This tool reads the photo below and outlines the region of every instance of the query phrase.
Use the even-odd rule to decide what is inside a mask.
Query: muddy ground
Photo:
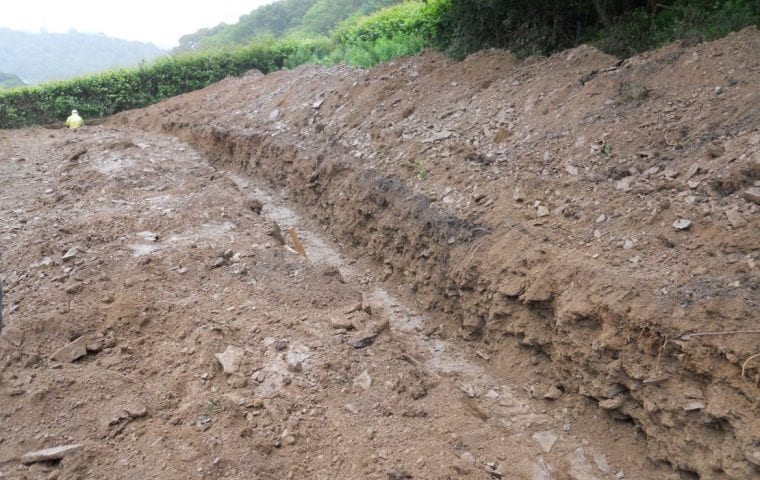
[[[760,32],[749,29],[710,44],[671,46],[621,62],[585,46],[544,59],[517,60],[503,52],[483,52],[457,64],[432,52],[365,71],[343,67],[305,67],[264,77],[254,72],[72,134],[61,130],[2,131],[0,185],[6,328],[0,338],[0,478],[287,478],[742,479],[760,477],[760,358],[758,201],[760,168]],[[29,463],[28,452],[67,444],[82,445],[61,460]]]

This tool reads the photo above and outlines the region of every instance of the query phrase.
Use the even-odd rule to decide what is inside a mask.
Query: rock
[[[606,410],[615,410],[621,407],[625,403],[627,399],[625,395],[619,395],[613,398],[605,400],[599,402],[599,407]]]
[[[729,222],[734,229],[738,229],[743,227],[748,224],[747,220],[741,215],[737,209],[732,209],[725,212],[727,218]]]
[[[70,363],[78,359],[87,355],[87,351],[86,346],[87,344],[85,336],[81,336],[63,347],[53,354],[51,358],[56,361],[62,363]]]
[[[579,172],[577,167],[574,166],[570,164],[566,164],[565,166],[565,170],[571,175],[578,175]]]
[[[537,207],[536,213],[539,218],[547,216],[551,213],[550,212],[548,208],[542,205],[541,205]]]
[[[55,264],[53,260],[50,257],[46,256],[45,257],[40,260],[40,261],[33,263],[30,265],[30,269],[35,270],[41,270],[46,268]]]
[[[545,453],[550,453],[554,445],[558,439],[558,437],[549,431],[545,431],[543,432],[537,432],[532,435],[532,439],[538,443]]]
[[[691,165],[686,174],[686,178],[687,182],[689,180],[700,171],[700,166],[696,163]]]
[[[741,195],[745,200],[756,203],[756,204],[760,204],[760,187],[752,187],[747,190],[743,191]]]
[[[321,107],[325,100],[323,99],[319,99],[311,104],[311,108],[315,109],[319,109]]]
[[[213,418],[207,415],[201,415],[196,419],[195,426],[201,431],[206,431],[212,426],[213,422]]]
[[[143,232],[138,232],[136,235],[145,241],[152,242],[156,242],[159,238],[158,234],[148,231],[141,231]]]
[[[517,186],[514,190],[513,195],[513,200],[518,203],[522,203],[525,199],[521,189]]]
[[[28,453],[21,458],[21,463],[27,465],[35,463],[59,460],[81,449],[83,445],[79,444],[72,444],[70,445],[60,446]]]
[[[631,189],[631,184],[634,180],[633,177],[629,176],[625,177],[620,180],[616,182],[616,189],[620,191],[630,191]]]
[[[335,329],[342,329],[349,330],[353,328],[353,323],[344,313],[336,312],[330,315],[329,320],[330,326]]]
[[[359,413],[359,409],[356,405],[352,404],[346,404],[344,408],[349,412],[353,414],[354,415],[358,415]]]
[[[446,129],[441,131],[433,134],[422,140],[422,143],[433,143],[444,140],[450,138],[454,133]]]
[[[224,352],[215,354],[215,357],[222,367],[224,372],[227,374],[232,374],[238,371],[245,352],[243,349],[229,345]]]
[[[606,474],[612,471],[606,458],[603,454],[598,453],[594,453],[592,457],[594,462],[599,470]]]
[[[745,458],[751,463],[759,467],[760,467],[760,449],[756,449],[752,451],[745,451]]]
[[[557,386],[553,385],[546,390],[542,396],[544,399],[553,400],[559,399],[563,394],[562,390],[560,390]]]
[[[269,120],[273,121],[278,119],[277,118],[279,117],[280,113],[281,112],[278,109],[272,110],[269,115]]]
[[[626,240],[623,247],[625,250],[629,250],[634,248],[634,242],[630,240]]]
[[[366,368],[361,374],[354,379],[354,384],[360,387],[365,390],[368,390],[371,386],[372,382],[371,378]]]
[[[697,400],[693,401],[691,401],[685,404],[683,408],[684,411],[687,412],[695,411],[704,410],[706,406],[704,402]]]
[[[67,262],[75,258],[79,255],[79,253],[83,252],[84,250],[81,246],[76,246],[71,248],[64,254],[62,258],[63,262]]]
[[[288,370],[294,373],[302,372],[303,368],[302,360],[304,356],[294,352],[290,351],[286,356],[286,361]]]
[[[687,219],[677,219],[672,225],[674,229],[681,231],[685,231],[690,229],[692,225],[692,221],[691,221]]]
[[[130,405],[124,409],[129,416],[129,417],[133,419],[145,417],[147,414],[147,407],[141,403],[136,405]]]
[[[82,282],[77,282],[75,281],[64,286],[64,291],[68,294],[75,294],[79,292],[83,289],[84,286]]]
[[[531,480],[553,480],[550,472],[548,466],[542,457],[538,457],[536,461],[532,466],[532,471]]]
[[[370,315],[363,311],[353,313],[350,318],[352,327],[358,331],[363,330],[370,320]]]
[[[569,477],[573,480],[598,480],[598,478],[593,475],[593,468],[587,459],[583,448],[579,447],[571,454],[567,457],[570,467]]]

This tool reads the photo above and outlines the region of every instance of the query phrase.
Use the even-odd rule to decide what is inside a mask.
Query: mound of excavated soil
[[[125,113],[79,137],[44,138],[46,130],[10,135],[3,171],[3,236],[13,247],[2,253],[9,323],[1,339],[0,473],[24,478],[58,473],[67,478],[249,478],[295,478],[746,479],[760,476],[760,275],[760,88],[760,31],[748,29],[715,42],[689,47],[674,45],[621,62],[585,46],[546,58],[520,61],[503,52],[482,52],[458,63],[431,52],[366,71],[345,67],[305,67],[264,76],[254,72],[146,109]],[[247,198],[252,189],[242,177],[280,191],[303,213],[318,222],[356,264],[301,259],[286,232],[270,225],[289,219],[271,197]],[[17,465],[21,455],[33,450],[82,441],[86,445],[58,463]],[[376,303],[353,330],[333,313],[355,303],[362,293]],[[367,348],[355,349],[349,344],[388,319],[391,325]],[[240,178],[207,167],[192,148],[157,132],[173,134]],[[223,373],[215,356],[229,347],[236,373]],[[60,356],[83,346],[84,356],[71,363]],[[323,243],[305,235],[307,257]]]
[[[171,132],[199,146],[223,164],[287,188],[292,198],[359,256],[369,256],[397,287],[413,296],[421,307],[449,314],[447,335],[473,339],[491,351],[491,368],[501,370],[500,355],[516,344],[539,357],[558,389],[590,397],[614,417],[631,423],[647,436],[650,457],[701,478],[750,478],[760,473],[760,417],[758,413],[760,362],[751,356],[760,353],[758,180],[760,168],[760,35],[754,27],[715,42],[687,48],[677,44],[621,62],[584,46],[546,58],[520,62],[502,52],[483,52],[457,64],[432,52],[369,70],[310,67],[263,76],[252,74],[147,109],[120,115],[115,122]]]

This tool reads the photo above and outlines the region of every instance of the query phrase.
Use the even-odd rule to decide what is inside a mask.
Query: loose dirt
[[[61,130],[2,131],[0,178],[4,330],[0,340],[0,478],[283,478],[746,479],[760,476],[760,358],[758,205],[760,164],[760,32],[750,28],[719,41],[690,47],[675,45],[621,62],[585,46],[544,59],[517,60],[503,52],[483,52],[457,63],[431,52],[366,71],[343,67],[306,67],[265,76],[254,72],[72,134]],[[61,459],[21,463],[28,452],[80,444]]]

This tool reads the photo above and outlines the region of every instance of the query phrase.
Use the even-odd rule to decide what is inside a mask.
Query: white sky
[[[125,0],[115,1],[93,0],[18,0],[4,3],[0,16],[0,27],[21,31],[36,32],[45,29],[49,32],[66,32],[72,29],[82,33],[102,33],[110,37],[154,43],[159,47],[166,48],[177,46],[181,35],[192,33],[201,28],[210,28],[222,22],[229,24],[237,22],[240,16],[249,13],[257,7],[269,3],[274,0]]]

